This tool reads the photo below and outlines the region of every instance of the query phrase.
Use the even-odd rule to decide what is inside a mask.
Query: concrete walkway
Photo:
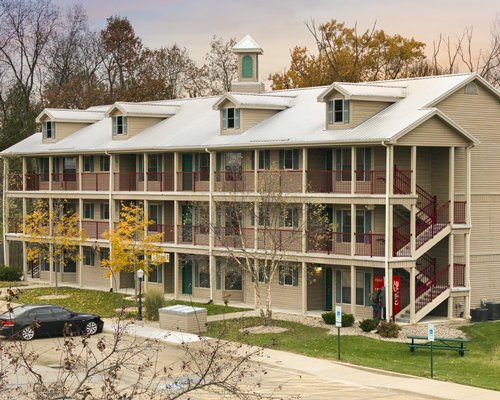
[[[466,400],[478,399],[483,400],[500,400],[500,392],[463,385],[390,372],[371,368],[355,366],[343,363],[304,356],[282,351],[266,349],[261,357],[253,357],[255,361],[275,367],[284,368],[290,371],[315,376],[320,379],[361,388],[389,389],[404,393],[419,395],[429,399]],[[197,335],[185,333],[167,331],[143,322],[136,322],[127,328],[127,333],[137,337],[159,340],[168,343],[176,344],[201,341]],[[113,332],[111,321],[106,321],[105,331]]]

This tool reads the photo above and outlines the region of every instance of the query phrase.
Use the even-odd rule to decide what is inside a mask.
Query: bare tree
[[[210,50],[205,57],[208,76],[208,81],[210,85],[210,95],[217,95],[222,94],[231,90],[231,82],[236,79],[237,69],[237,56],[233,53],[232,49],[236,43],[235,39],[231,38],[226,42],[221,38],[214,36],[210,44]]]

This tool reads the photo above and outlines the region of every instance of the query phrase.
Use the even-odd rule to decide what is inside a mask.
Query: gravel
[[[383,338],[374,332],[363,332],[359,327],[357,322],[351,327],[347,327],[341,328],[341,335],[350,336],[364,336],[370,338],[387,341],[396,342],[408,342],[407,335],[427,336],[427,324],[400,325],[402,329],[399,334],[398,338]],[[310,326],[330,329],[330,334],[337,334],[337,328],[333,325],[328,325],[323,321],[321,317],[282,313],[274,312],[273,319],[299,323]],[[466,338],[465,333],[457,328],[463,326],[468,323],[464,321],[449,321],[443,322],[434,322],[436,337],[459,338]]]

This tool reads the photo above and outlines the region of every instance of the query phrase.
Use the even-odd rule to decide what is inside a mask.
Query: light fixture
[[[373,204],[365,204],[364,206],[366,210],[371,211],[373,211],[375,209],[375,205]]]
[[[317,272],[317,273],[321,272],[323,268],[320,266],[316,266],[315,268],[315,272]]]

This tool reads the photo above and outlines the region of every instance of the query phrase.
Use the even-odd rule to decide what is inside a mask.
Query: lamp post
[[[144,271],[141,269],[140,268],[137,272],[137,276],[139,281],[139,293],[138,314],[137,319],[138,321],[142,321],[142,283],[144,276]]]

